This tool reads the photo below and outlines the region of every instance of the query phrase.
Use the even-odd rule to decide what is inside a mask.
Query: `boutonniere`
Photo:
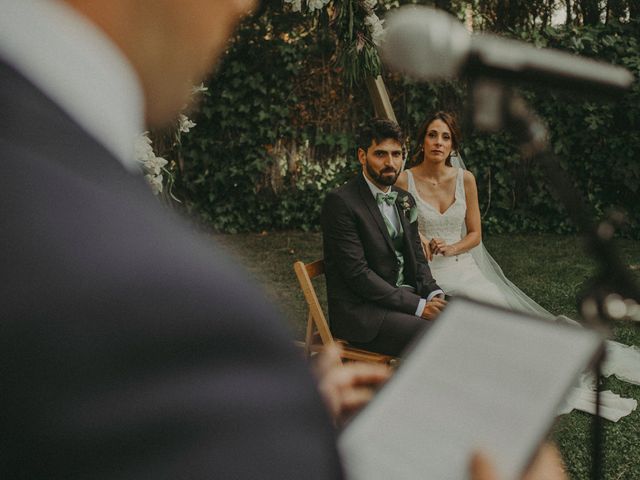
[[[399,205],[402,211],[406,217],[409,221],[409,223],[414,223],[417,219],[418,214],[417,207],[414,203],[412,206],[410,200],[409,202],[409,197],[406,195],[399,200]]]

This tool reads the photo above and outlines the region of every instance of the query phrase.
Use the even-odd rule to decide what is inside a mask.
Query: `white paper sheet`
[[[480,449],[492,458],[502,479],[515,479],[525,468],[552,424],[561,401],[602,346],[602,336],[590,330],[560,325],[458,298],[453,300],[425,336],[418,340],[392,379],[378,394],[372,403],[351,422],[340,436],[339,446],[349,480],[402,480],[406,479],[461,480],[468,478],[468,465],[472,451]]]

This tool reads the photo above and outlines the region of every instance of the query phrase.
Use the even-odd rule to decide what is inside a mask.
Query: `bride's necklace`
[[[423,180],[428,184],[434,187],[436,187],[448,181],[449,179],[448,175],[444,174],[439,178],[437,179],[424,175],[420,178]]]
[[[434,187],[438,186],[448,180],[447,178],[441,178],[437,180],[430,177],[424,176],[423,178],[425,182]]]
[[[428,177],[425,177],[426,182],[433,186],[438,186],[441,182],[442,181],[437,181],[432,179]]]

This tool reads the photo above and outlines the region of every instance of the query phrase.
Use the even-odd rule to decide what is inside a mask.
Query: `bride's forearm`
[[[453,250],[452,255],[458,255],[464,253],[479,245],[481,240],[481,236],[479,232],[469,232],[466,236],[456,243],[451,245]]]

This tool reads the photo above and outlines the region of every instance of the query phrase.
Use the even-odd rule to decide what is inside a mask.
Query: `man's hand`
[[[422,233],[419,233],[420,240],[425,257],[428,261],[432,261],[433,256],[430,244],[426,237],[423,236]]]
[[[443,299],[438,296],[436,296],[426,303],[426,304],[421,315],[422,318],[429,320],[433,320],[437,317],[447,304],[446,300]]]
[[[341,424],[353,414],[365,406],[372,398],[376,389],[390,377],[392,371],[387,365],[359,362],[350,362],[343,365],[340,356],[340,347],[333,345],[326,348],[320,356],[316,364],[315,372],[318,379],[318,388],[329,411],[337,424]]]
[[[550,444],[546,444],[541,447],[535,460],[522,478],[522,480],[567,480],[567,478],[561,458],[556,448]],[[486,457],[479,453],[475,453],[472,457],[470,465],[471,480],[500,480],[492,464],[488,461]]]

